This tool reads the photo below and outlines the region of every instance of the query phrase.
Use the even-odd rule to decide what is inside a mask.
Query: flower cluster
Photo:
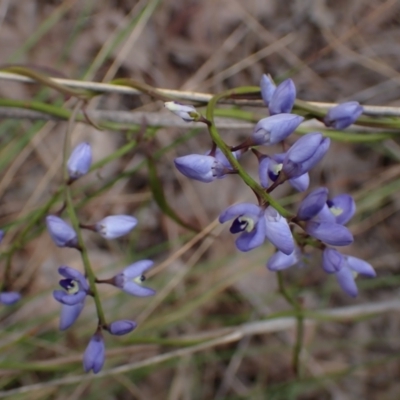
[[[354,257],[341,254],[335,247],[346,246],[353,242],[353,236],[345,225],[355,213],[355,203],[350,195],[344,194],[328,199],[328,188],[318,188],[305,197],[298,209],[297,215],[286,218],[267,202],[259,198],[259,204],[246,203],[234,204],[222,212],[219,217],[221,224],[231,220],[230,233],[238,235],[235,243],[238,250],[246,252],[258,247],[268,240],[278,251],[267,261],[267,268],[273,271],[279,271],[295,265],[304,265],[305,247],[309,245],[322,250],[322,267],[327,273],[335,275],[341,288],[349,295],[357,296],[356,273],[371,277],[375,276],[375,272],[371,265],[364,261]],[[236,160],[249,150],[256,155],[259,163],[259,184],[269,194],[278,186],[288,181],[293,188],[301,192],[306,191],[310,183],[309,171],[323,159],[330,146],[330,139],[319,132],[311,132],[301,137],[282,153],[265,155],[253,147],[273,145],[284,141],[298,128],[305,118],[292,113],[296,97],[296,89],[292,79],[287,79],[277,86],[269,76],[263,75],[260,84],[261,96],[269,111],[269,116],[258,121],[249,137],[242,144],[229,148]],[[213,144],[212,150],[204,154],[190,154],[175,159],[175,166],[186,177],[207,183],[237,172],[222,151]],[[326,127],[337,129],[344,129],[354,123],[364,110],[358,102],[347,102],[331,108],[322,120]],[[187,115],[182,114],[188,111],[194,115],[196,112],[193,106],[185,106],[174,103],[173,112],[188,121]],[[302,233],[295,232],[300,228]]]
[[[155,291],[142,285],[146,272],[154,263],[149,260],[142,260],[130,265],[109,279],[100,280],[93,276],[91,282],[85,269],[85,275],[79,271],[68,266],[59,266],[58,271],[62,278],[59,282],[61,289],[53,292],[53,298],[61,304],[61,308],[59,328],[65,330],[72,326],[81,313],[85,305],[86,297],[95,295],[93,285],[104,283],[112,285],[133,296],[145,297],[154,295]],[[107,330],[110,334],[119,336],[129,333],[135,329],[137,325],[133,320],[119,320],[109,323],[100,320],[95,333],[90,340],[83,357],[83,367],[86,372],[91,370],[96,374],[102,369],[105,359],[105,346],[102,331]],[[93,224],[79,224],[80,228],[90,230],[109,240],[118,238],[129,233],[137,224],[137,219],[128,215],[110,215]],[[59,247],[69,247],[81,250],[77,233],[74,228],[57,215],[47,215],[46,220],[47,230],[54,243]],[[89,172],[92,158],[91,149],[89,143],[81,143],[73,151],[67,163],[69,178],[67,185]],[[11,304],[13,298],[12,293],[1,293],[0,302]]]

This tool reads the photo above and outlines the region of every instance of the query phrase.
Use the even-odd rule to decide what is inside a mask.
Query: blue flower
[[[359,274],[372,278],[376,276],[376,273],[372,266],[367,262],[361,259],[354,257],[340,254],[336,249],[325,249],[323,255],[323,268],[326,272],[335,274],[337,280],[343,291],[352,297],[356,297],[358,293],[357,286],[355,280],[356,276]]]
[[[219,217],[219,222],[223,223],[229,220],[234,220],[229,231],[234,234],[240,233],[235,243],[239,251],[246,252],[262,245],[266,238],[280,250],[286,254],[290,254],[294,249],[294,243],[290,228],[286,219],[284,218],[272,207],[263,208],[254,204],[248,203],[240,203],[228,207]]]
[[[189,105],[185,105],[175,101],[164,102],[164,106],[170,111],[181,118],[186,122],[198,121],[201,117],[201,115],[193,106]]]
[[[0,229],[0,243],[1,243],[4,237],[5,233],[4,231]]]
[[[296,97],[296,89],[294,84],[291,79],[287,79],[280,84],[278,86],[274,92],[268,106],[269,107],[270,115],[285,113],[291,113]]]
[[[229,206],[219,217],[219,222],[222,223],[234,219],[230,229],[231,234],[240,233],[239,237],[236,240],[236,247],[241,251],[246,252],[262,245],[265,239],[266,231],[266,222],[263,208],[251,203],[242,203]]]
[[[151,296],[155,294],[154,290],[150,288],[142,286],[142,283],[145,279],[144,273],[154,264],[151,260],[142,260],[134,263],[127,267],[120,273],[115,276],[112,280],[112,284],[129,294],[140,297],[144,297]]]
[[[320,132],[314,132],[301,137],[300,139],[296,141],[286,153],[283,162],[282,170],[285,174],[287,178],[296,178],[306,173],[320,161],[329,149],[330,142],[330,138],[324,138]]]
[[[83,142],[76,146],[72,152],[67,162],[67,168],[69,176],[71,180],[75,180],[86,174],[90,169],[91,164],[92,160],[92,152],[90,144],[86,142]]]
[[[251,136],[252,144],[255,145],[270,145],[278,143],[285,139],[296,130],[296,129],[304,119],[303,117],[293,114],[283,113],[281,114],[275,115],[261,119],[256,125]]]
[[[176,158],[174,161],[176,168],[185,176],[192,179],[208,183],[218,179],[224,178],[227,174],[233,171],[232,167],[227,159],[220,149],[216,149],[215,155],[205,154],[207,155],[193,154]],[[237,158],[241,154],[241,150],[231,153]]]
[[[272,97],[276,89],[276,85],[275,84],[270,76],[270,75],[263,74],[260,83],[261,94],[264,104],[268,107]]]
[[[330,211],[333,215],[335,217],[336,223],[344,225],[352,218],[356,210],[356,206],[353,198],[348,194],[342,194],[337,196],[332,199],[327,201],[327,205]]]
[[[76,233],[73,228],[60,218],[56,216],[52,215],[48,215],[46,218],[47,229],[54,243],[59,247],[66,247],[77,248],[78,244],[78,241]]]
[[[89,291],[89,286],[87,282],[85,277],[78,271],[74,269],[67,266],[62,266],[58,268],[59,274],[63,276],[65,279],[60,280],[59,284],[65,290],[57,290],[53,291],[53,297],[58,301],[63,304],[70,305],[74,305],[83,301],[88,293]]]
[[[84,353],[83,360],[83,367],[86,373],[92,370],[96,374],[101,370],[104,364],[105,360],[105,346],[103,337],[100,331],[97,331],[91,338],[87,347]]]
[[[84,276],[78,271],[67,266],[60,266],[58,272],[66,279],[60,280],[60,286],[64,288],[64,290],[55,290],[53,293],[53,297],[62,304],[62,307],[60,317],[60,322],[59,326],[60,330],[64,330],[70,327],[76,320],[84,307],[86,297],[89,292],[89,286]]]
[[[137,326],[137,323],[133,321],[129,320],[119,320],[113,322],[109,324],[108,329],[108,330],[112,335],[116,335],[119,336],[127,334],[134,330]]]
[[[4,305],[12,305],[19,301],[21,298],[21,294],[17,292],[13,291],[6,291],[0,293],[0,303]]]
[[[338,246],[345,246],[353,242],[353,237],[350,231],[339,222],[328,206],[328,190],[323,187],[316,189],[304,198],[300,204],[297,216],[297,220],[306,221],[305,230],[309,235],[314,237],[329,245]],[[344,198],[340,197],[338,204],[346,203],[351,206],[351,202],[349,202],[346,195]],[[346,209],[345,215],[346,219],[350,214]]]
[[[274,183],[278,178],[283,166],[283,161],[285,157],[285,153],[279,153],[281,154],[276,154],[271,157],[265,156],[260,157],[259,162],[259,174],[260,184],[265,188],[269,188],[269,177]],[[298,177],[289,179],[288,181],[292,187],[301,192],[306,190],[308,187],[310,182],[309,173],[302,174]]]
[[[363,107],[359,103],[355,101],[351,101],[340,104],[330,109],[324,119],[324,122],[327,127],[332,127],[335,129],[341,130],[346,128],[355,122],[358,118],[363,112]]]
[[[106,239],[114,239],[122,236],[130,232],[137,224],[137,219],[131,216],[127,215],[115,215],[111,216],[108,216],[103,219],[95,224],[95,229],[100,235]]]

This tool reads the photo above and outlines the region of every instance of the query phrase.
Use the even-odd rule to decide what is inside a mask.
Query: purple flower
[[[52,215],[48,215],[46,218],[47,229],[54,243],[59,247],[67,247],[76,248],[78,244],[77,235],[73,228],[60,218],[56,216]]]
[[[305,135],[297,141],[294,144],[286,153],[283,162],[282,170],[288,178],[296,178],[306,173],[320,161],[329,149],[330,142],[330,138],[324,138],[321,133],[316,132]]]
[[[281,170],[283,166],[283,160],[285,156],[285,152],[280,154],[276,154],[271,157],[265,156],[261,157],[259,161],[259,174],[260,184],[265,188],[269,188],[269,183],[268,178],[275,182],[279,176]],[[310,174],[306,173],[296,178],[289,179],[289,183],[298,191],[304,191],[308,188],[310,180],[308,175]]]
[[[363,260],[352,256],[343,255],[334,249],[328,248],[323,251],[323,269],[328,273],[334,273],[339,284],[346,293],[352,297],[356,297],[358,293],[357,286],[355,282],[355,277],[359,274],[364,275],[371,278],[376,276],[376,272],[370,264]]]
[[[105,360],[105,346],[104,342],[103,337],[100,331],[97,331],[91,338],[87,347],[84,353],[83,360],[83,367],[86,373],[92,370],[96,374],[101,370],[104,364]]]
[[[67,162],[67,169],[71,180],[75,180],[86,174],[89,170],[91,165],[92,159],[92,152],[90,144],[86,142],[83,142],[76,146],[72,152]]]
[[[133,321],[129,320],[119,320],[113,322],[109,324],[108,329],[111,334],[119,336],[127,334],[134,330],[137,326],[137,323]]]
[[[318,214],[322,209],[326,203],[328,196],[328,188],[320,187],[309,194],[301,201],[297,215],[297,219],[305,221],[310,220]]]
[[[53,297],[62,304],[59,327],[61,331],[70,327],[76,320],[84,307],[86,297],[89,292],[89,286],[84,276],[78,271],[67,266],[60,266],[58,271],[65,279],[60,280],[60,285],[65,290],[55,290],[53,293]]]
[[[294,84],[291,79],[287,79],[280,84],[278,86],[274,92],[268,106],[269,107],[270,115],[285,113],[291,113],[296,97],[296,89]]]
[[[282,252],[287,255],[293,253],[294,249],[294,242],[292,234],[288,223],[286,219],[279,214],[273,207],[270,206],[265,209],[264,215],[265,217],[265,224],[266,226],[265,235],[268,240]]]
[[[63,304],[70,305],[74,305],[83,302],[85,298],[89,291],[89,286],[87,282],[85,277],[78,271],[74,269],[67,266],[62,266],[58,268],[59,274],[63,276],[65,279],[60,280],[59,283],[64,290],[57,290],[53,291],[53,297],[58,301]]]
[[[293,114],[284,113],[275,115],[261,119],[256,125],[252,134],[251,137],[253,145],[269,145],[279,143],[288,137],[300,124],[304,119],[303,117]]]
[[[184,175],[189,178],[208,183],[218,179],[224,178],[226,174],[232,172],[232,167],[227,158],[218,148],[213,156],[208,154],[205,155],[193,154],[176,158],[174,161],[176,168]],[[232,153],[237,159],[240,154],[240,150]]]
[[[178,102],[174,101],[168,101],[170,102],[165,102],[164,105],[167,109],[175,114],[181,118],[186,122],[197,121],[201,118],[201,115],[193,106],[189,105],[184,105]]]
[[[0,295],[0,303],[4,305],[12,305],[19,301],[21,298],[21,294],[17,292],[13,291],[7,291],[5,292],[1,292]]]
[[[95,229],[100,235],[106,239],[114,239],[129,233],[137,224],[137,219],[131,216],[127,215],[116,215],[112,216],[108,216],[103,219],[96,224],[95,225]]]
[[[117,287],[129,294],[140,297],[145,297],[154,295],[155,291],[153,289],[145,287],[141,285],[145,279],[144,272],[148,270],[154,263],[150,260],[142,260],[132,264],[124,269],[121,273],[117,274],[113,279],[113,284]]]
[[[335,129],[341,130],[346,128],[355,122],[358,118],[363,112],[363,107],[359,103],[355,101],[351,101],[340,104],[330,109],[324,119],[324,124],[328,127],[332,127]]]
[[[335,197],[331,200],[327,200],[327,204],[330,211],[335,217],[336,223],[344,225],[352,218],[356,210],[356,206],[353,198],[348,194],[342,194]]]
[[[241,203],[230,206],[220,215],[219,220],[221,224],[229,220],[234,220],[229,231],[234,234],[241,233],[235,243],[238,250],[245,252],[249,251],[257,247],[261,246],[266,238],[280,250],[286,254],[290,254],[294,249],[294,241],[287,220],[280,215],[273,207],[268,207],[264,210],[262,207],[249,203]]]
[[[266,233],[266,220],[264,217],[264,210],[260,207],[254,204],[248,203],[242,203],[229,206],[219,217],[219,222],[222,223],[234,219],[230,229],[231,234],[240,233],[240,235],[236,240],[236,246],[240,251],[247,252],[263,244]]]
[[[0,229],[0,243],[1,243],[4,237],[5,233],[4,231]]]
[[[260,83],[261,94],[264,104],[268,107],[272,97],[276,89],[276,85],[275,84],[270,76],[270,75],[263,74]]]
[[[354,241],[353,236],[347,228],[342,225],[334,223],[326,222],[320,222],[311,220],[306,222],[305,230],[309,235],[314,237],[318,239],[327,244],[334,246],[345,246],[350,244]]]
[[[278,251],[272,256],[270,258],[267,263],[267,268],[272,271],[280,271],[292,267],[300,262],[300,253],[298,249],[295,249],[291,254],[287,255],[280,251]]]

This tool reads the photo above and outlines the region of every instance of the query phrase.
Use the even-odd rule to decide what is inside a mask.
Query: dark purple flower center
[[[79,283],[76,281],[72,279],[64,279],[59,281],[60,286],[70,294],[74,294],[78,292],[79,290]]]
[[[230,228],[230,232],[234,234],[237,233],[245,231],[250,232],[254,229],[255,223],[255,221],[250,217],[242,216],[238,216],[233,222]]]

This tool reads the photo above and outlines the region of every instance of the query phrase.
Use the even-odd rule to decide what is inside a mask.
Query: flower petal
[[[286,218],[282,217],[274,208],[270,206],[265,211],[266,234],[266,238],[281,251],[285,254],[290,255],[295,249],[293,236]]]
[[[289,179],[289,182],[291,186],[297,190],[297,191],[302,192],[308,189],[310,182],[310,178],[308,173],[305,173],[305,174],[298,176],[299,177]]]
[[[132,281],[127,281],[129,282],[125,282],[122,288],[122,290],[131,295],[141,297],[145,297],[152,296],[156,293],[153,289],[142,286]]]
[[[352,297],[356,297],[358,293],[358,289],[352,272],[349,268],[345,267],[344,267],[339,271],[335,274],[335,275],[340,286],[345,293]]]
[[[287,255],[281,252],[282,251],[278,251],[272,256],[271,256],[267,263],[267,268],[272,271],[278,271],[286,269],[294,265],[299,261],[297,256],[297,252],[296,250],[291,253],[292,254]]]
[[[339,224],[324,222],[320,222],[308,221],[306,225],[306,232],[310,235],[318,239],[327,244],[334,246],[345,246],[350,244],[354,241],[353,236],[349,230],[345,227]]]
[[[252,203],[239,203],[231,206],[226,209],[220,214],[219,219],[219,223],[223,223],[227,221],[238,217],[239,216],[245,215],[253,217],[257,221],[262,211],[260,207]]]
[[[125,278],[128,279],[133,279],[138,277],[142,275],[149,269],[153,266],[154,262],[150,260],[141,260],[132,264],[125,268],[122,272]]]
[[[261,218],[255,225],[253,231],[249,232],[244,231],[235,241],[236,246],[240,251],[245,252],[249,251],[255,248],[260,246],[264,243],[265,237],[265,221]]]
[[[65,330],[69,328],[76,320],[79,316],[81,312],[84,307],[84,302],[82,302],[74,305],[70,305],[62,304],[61,312],[60,316],[59,329],[61,330]]]
[[[350,269],[360,274],[370,277],[375,277],[376,273],[372,265],[365,261],[361,259],[355,257],[349,256],[347,256],[347,264]]]
[[[323,262],[322,265],[325,272],[330,273],[335,273],[341,270],[345,264],[345,257],[336,250],[331,248],[326,248],[323,252],[322,258]]]

